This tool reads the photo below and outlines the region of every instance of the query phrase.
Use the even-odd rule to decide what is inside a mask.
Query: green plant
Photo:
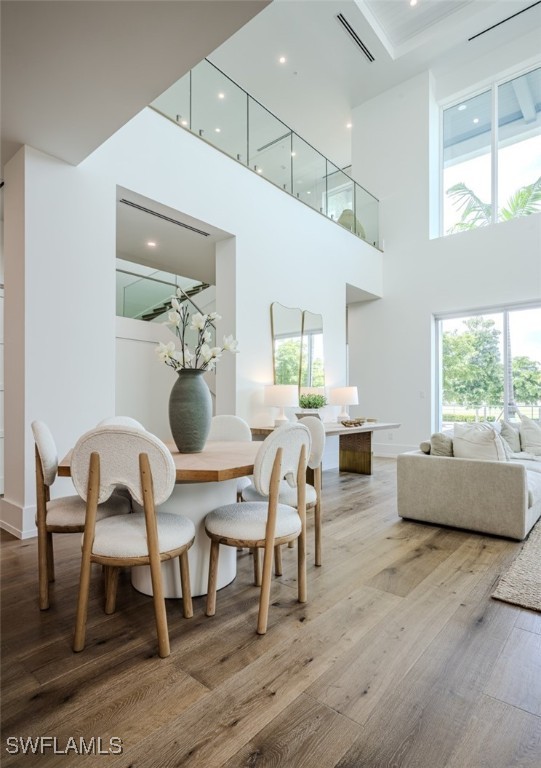
[[[320,394],[301,394],[299,398],[299,407],[307,409],[316,409],[324,407],[327,403],[327,399],[324,395]]]
[[[484,202],[467,186],[462,182],[449,188],[446,193],[452,200],[456,208],[461,211],[461,220],[448,230],[447,234],[471,229],[490,224],[492,220],[492,204]],[[541,210],[541,176],[535,182],[520,188],[513,193],[505,205],[499,210],[498,217],[500,221],[533,214]]]

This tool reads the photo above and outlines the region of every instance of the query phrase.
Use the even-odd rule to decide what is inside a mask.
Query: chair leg
[[[105,571],[105,613],[108,615],[114,614],[116,607],[116,598],[119,574],[119,567],[106,566]]]
[[[186,550],[179,556],[181,585],[182,589],[183,613],[184,618],[189,618],[193,617],[193,606],[192,601],[188,556],[188,550]]]
[[[294,548],[295,544],[295,541],[293,540],[288,542],[288,548]]]
[[[39,593],[39,606],[40,610],[45,610],[49,608],[49,575],[48,554],[47,533],[44,532],[40,535],[38,531],[38,571]]]
[[[254,574],[254,582],[255,586],[261,586],[261,569],[259,552],[259,548],[252,548],[251,550],[253,558]]]
[[[210,553],[208,588],[207,592],[206,615],[209,616],[214,616],[216,608],[217,575],[218,571],[219,549],[219,542],[213,539],[212,538]]]
[[[277,545],[274,549],[275,576],[282,576],[282,555],[281,546]]]
[[[322,566],[322,546],[321,515],[321,508],[320,501],[318,500],[315,507],[314,514],[315,538],[315,566]]]
[[[306,530],[303,528],[298,538],[298,601],[302,603],[307,602],[307,585],[306,562]]]
[[[272,576],[272,572],[273,546],[264,548],[263,570],[258,614],[257,631],[258,634],[265,634],[267,630],[268,614],[270,599],[270,593]]]
[[[73,650],[76,652],[82,651],[85,646],[86,627],[87,619],[89,592],[91,569],[91,563],[90,559],[83,556],[81,563],[80,581],[76,615],[75,633],[73,644]]]
[[[152,558],[150,564],[154,606],[158,644],[158,650],[160,658],[164,658],[170,655],[170,647],[167,622],[167,619],[160,562],[152,562]]]
[[[53,535],[51,532],[47,532],[47,564],[48,582],[55,582],[54,556],[53,543]]]

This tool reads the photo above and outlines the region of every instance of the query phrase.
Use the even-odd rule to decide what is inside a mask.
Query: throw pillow
[[[430,454],[431,452],[431,445],[430,441],[424,441],[422,442],[421,442],[419,447],[422,452],[426,454]]]
[[[520,434],[521,450],[533,454],[537,456],[541,456],[541,425],[529,418],[520,414]]]
[[[444,456],[449,457],[453,456],[453,441],[451,437],[441,432],[439,433],[435,433],[431,436],[430,443],[431,447],[430,454],[437,456]]]
[[[453,446],[454,456],[460,458],[494,461],[508,461],[501,436],[490,425],[483,423],[477,424],[456,424],[454,431]]]
[[[501,424],[501,436],[509,446],[511,452],[516,453],[521,451],[520,436],[518,429],[511,425],[510,423],[503,421]]]

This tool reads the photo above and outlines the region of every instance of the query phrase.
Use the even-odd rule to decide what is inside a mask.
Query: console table
[[[339,471],[348,472],[368,475],[372,475],[372,432],[377,431],[382,431],[399,428],[401,423],[368,422],[360,426],[346,427],[339,423],[324,423],[326,436],[339,436]],[[273,431],[274,427],[253,427],[251,429],[254,439],[263,439]]]

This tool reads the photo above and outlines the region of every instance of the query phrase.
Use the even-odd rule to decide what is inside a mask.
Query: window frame
[[[468,318],[476,316],[500,314],[503,316],[503,334],[506,334],[509,322],[509,314],[516,311],[532,309],[541,309],[541,301],[532,301],[502,305],[496,305],[480,308],[434,313],[432,317],[434,361],[434,396],[432,420],[432,431],[437,432],[442,430],[442,376],[443,372],[442,363],[442,344],[443,338],[442,325],[445,320]],[[509,414],[508,409],[510,384],[507,377],[508,365],[507,355],[508,353],[507,346],[504,342],[502,364],[504,368],[503,411],[502,419],[509,421]]]
[[[439,237],[445,237],[455,233],[445,233],[444,228],[444,204],[445,200],[444,179],[444,148],[443,144],[444,112],[458,105],[463,102],[477,97],[484,93],[491,92],[491,138],[490,142],[491,192],[491,224],[500,223],[498,216],[498,159],[499,137],[498,92],[499,87],[541,68],[541,59],[512,72],[508,72],[497,79],[491,79],[480,84],[476,88],[463,91],[439,102],[439,233]]]

